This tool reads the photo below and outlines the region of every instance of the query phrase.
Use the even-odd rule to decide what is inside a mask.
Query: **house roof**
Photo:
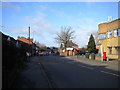
[[[73,40],[71,40],[67,42],[67,47],[68,47],[79,46],[71,41]]]
[[[18,40],[28,44],[32,44],[33,43],[33,39],[22,37],[18,37]]]

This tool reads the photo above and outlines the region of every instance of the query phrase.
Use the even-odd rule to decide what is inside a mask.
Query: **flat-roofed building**
[[[101,23],[98,25],[98,39],[99,39],[98,41],[99,51],[97,51],[101,54],[101,58],[104,51],[105,53],[106,51],[107,60],[120,60],[120,18],[109,22]]]

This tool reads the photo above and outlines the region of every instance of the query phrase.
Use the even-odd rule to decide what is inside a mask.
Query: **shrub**
[[[95,55],[89,55],[89,59],[95,60]]]
[[[85,57],[89,59],[89,55],[85,55]]]

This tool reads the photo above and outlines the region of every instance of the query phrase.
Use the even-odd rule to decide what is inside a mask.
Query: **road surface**
[[[97,64],[100,62],[96,62],[95,61],[94,65],[84,64],[86,63],[77,62],[72,59],[64,57],[54,56],[42,56],[44,57],[40,57],[40,61],[42,64],[43,68],[46,73],[50,83],[51,87],[56,88],[118,88],[118,80],[119,76],[117,71],[115,71],[105,68],[107,66],[100,64],[101,65]],[[94,66],[95,64],[96,63],[97,66]]]
[[[66,57],[54,56],[36,56],[30,58],[30,62],[27,62],[26,65],[27,66],[24,70],[20,71],[19,70],[20,74],[17,80],[16,79],[16,84],[14,88],[118,88],[118,84],[119,84],[118,80],[120,76],[119,75],[117,70],[118,69],[113,68],[114,65],[111,67],[112,69],[109,68],[109,63],[105,62],[100,62],[87,60],[83,58],[79,58],[79,60],[75,60],[75,58]]]

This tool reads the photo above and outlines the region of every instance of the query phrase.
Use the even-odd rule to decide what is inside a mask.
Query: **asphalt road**
[[[120,76],[119,75],[117,71],[112,70],[105,68],[107,66],[99,64],[99,62],[95,62],[94,61],[94,65],[84,64],[86,63],[77,62],[74,60],[70,58],[61,57],[57,56],[41,56],[39,57],[38,57],[46,75],[49,81],[50,86],[53,88],[118,88],[119,86],[119,82],[118,80]],[[95,66],[95,63],[96,63],[97,66]]]

